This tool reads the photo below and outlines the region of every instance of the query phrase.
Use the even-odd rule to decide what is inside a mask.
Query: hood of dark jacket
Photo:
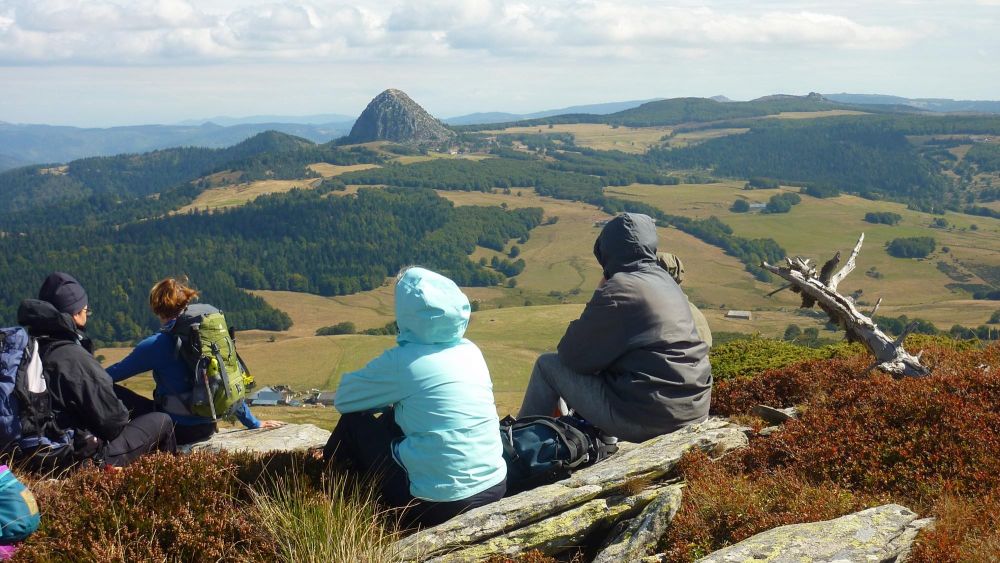
[[[395,291],[396,322],[399,328],[398,343],[439,344],[454,344],[460,342],[470,321],[471,309],[469,300],[455,283],[446,277],[424,268],[415,267],[407,270],[397,283]]]
[[[594,253],[604,272],[605,279],[609,279],[614,275],[621,272],[632,272],[656,264],[657,234],[654,220],[649,216],[642,214],[625,213],[607,222],[594,244]]]
[[[60,312],[50,302],[33,299],[26,299],[20,304],[17,315],[18,323],[27,328],[30,334],[35,337],[47,337],[59,339],[74,340],[81,339],[75,322],[70,314]]]

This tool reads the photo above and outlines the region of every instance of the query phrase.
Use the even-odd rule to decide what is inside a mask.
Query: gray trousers
[[[637,421],[632,421],[613,408],[605,378],[599,375],[588,375],[575,372],[563,364],[556,353],[545,353],[536,360],[518,416],[546,415],[551,416],[560,408],[559,414],[567,414],[567,406],[591,423],[609,434],[628,441],[640,442],[660,434],[645,428]]]

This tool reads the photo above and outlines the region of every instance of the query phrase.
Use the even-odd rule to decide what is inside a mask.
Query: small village
[[[327,407],[332,407],[334,403],[336,392],[313,389],[303,392],[297,391],[286,385],[275,385],[262,388],[251,393],[247,398],[247,403],[253,406]]]

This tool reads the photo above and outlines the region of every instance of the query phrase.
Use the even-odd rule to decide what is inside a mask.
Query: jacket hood
[[[59,312],[50,302],[32,299],[26,299],[20,304],[17,315],[18,324],[25,326],[33,336],[38,337],[45,336],[63,339],[79,339],[79,334],[71,314]]]
[[[439,274],[423,268],[415,267],[407,270],[396,284],[395,293],[396,322],[399,328],[398,343],[439,344],[450,344],[460,342],[468,325],[471,313],[470,301],[453,281]]]
[[[655,223],[651,217],[643,214],[624,213],[608,222],[599,235],[594,246],[594,254],[604,271],[605,278],[610,279],[615,273],[636,271],[643,268],[645,264],[652,265],[656,264],[657,236]]]

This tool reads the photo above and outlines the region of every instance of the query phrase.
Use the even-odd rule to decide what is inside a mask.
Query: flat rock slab
[[[208,440],[193,445],[190,451],[215,452],[226,451],[230,452],[243,451],[262,453],[292,451],[324,446],[330,437],[331,432],[310,424],[286,424],[280,427],[271,429],[224,429],[215,434]]]
[[[900,505],[888,504],[827,521],[783,526],[759,534],[700,559],[700,563],[731,563],[749,561],[765,561],[775,563],[828,562],[832,563],[897,561],[900,555],[908,551],[917,531],[930,523],[931,519],[918,520],[916,513]]]
[[[518,529],[576,507],[601,496],[631,481],[642,480],[651,481],[661,478],[671,472],[685,452],[695,447],[715,456],[746,445],[745,428],[723,419],[713,418],[705,422],[631,446],[627,446],[611,457],[576,473],[567,479],[515,495],[465,513],[436,527],[420,531],[399,541],[396,546],[406,559],[422,560],[446,550],[451,552]]]
[[[607,498],[591,500],[573,509],[507,534],[496,537],[479,544],[432,559],[427,563],[460,563],[480,561],[496,555],[507,557],[515,557],[528,551],[537,550],[546,555],[553,555],[579,545],[595,529],[611,527],[617,520],[634,515],[663,493],[666,488],[658,488],[627,497],[618,495]]]

